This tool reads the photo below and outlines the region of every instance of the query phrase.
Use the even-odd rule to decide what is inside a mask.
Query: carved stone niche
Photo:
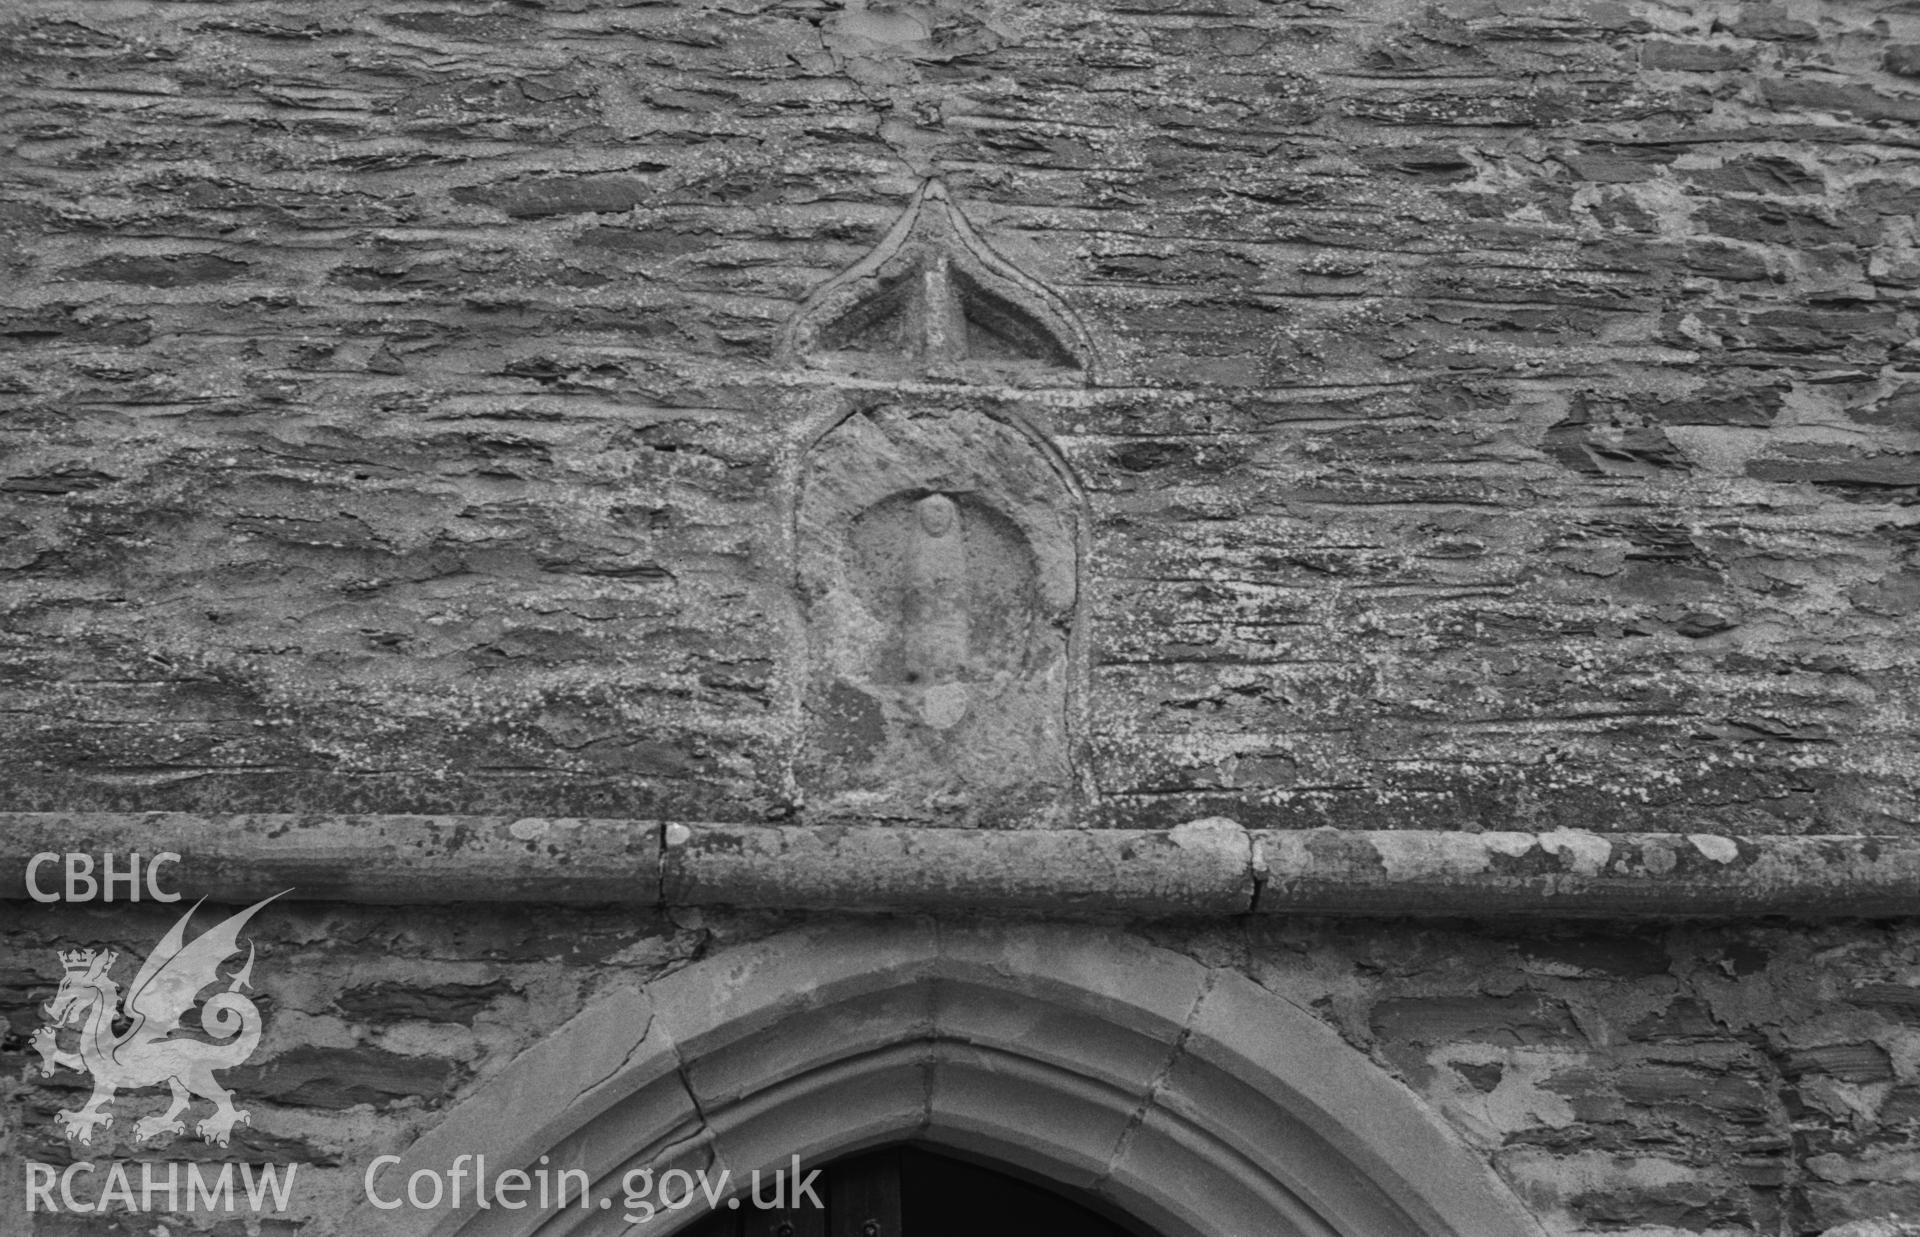
[[[1027,418],[1011,388],[1083,384],[1094,367],[1087,335],[1062,299],[986,246],[937,181],[928,181],[874,252],[814,293],[790,323],[781,343],[783,359],[824,385],[842,387],[841,414],[800,456],[793,511],[806,665],[800,676],[796,782],[809,815],[998,824],[1045,823],[1072,803],[1077,586],[1084,520],[1069,470]]]
[[[910,398],[879,402],[842,420],[814,442],[802,461],[796,515],[800,598],[808,648],[800,703],[802,744],[796,772],[811,816],[845,814],[962,823],[1034,823],[1063,809],[1072,786],[1069,716],[1080,526],[1079,507],[1062,467],[1026,429],[966,407],[929,407]]]
[[[951,201],[942,183],[934,179],[923,186],[886,237],[864,260],[819,288],[791,321],[780,344],[781,355],[788,363],[869,378],[912,378],[1024,386],[1077,385],[1090,380],[1093,358],[1089,337],[1060,296],[987,247]]]

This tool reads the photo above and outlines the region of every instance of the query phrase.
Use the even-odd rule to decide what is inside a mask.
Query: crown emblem
[[[98,974],[108,969],[118,955],[111,952],[101,953],[92,949],[70,951],[63,951],[58,954],[65,969],[69,974],[78,973]]]

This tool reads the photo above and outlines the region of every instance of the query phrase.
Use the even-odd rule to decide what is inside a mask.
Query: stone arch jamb
[[[678,1165],[745,1174],[912,1138],[1090,1192],[1167,1237],[1539,1237],[1541,1230],[1500,1181],[1428,1108],[1310,1014],[1240,975],[1091,925],[953,927],[918,921],[801,930],[728,950],[651,983],[612,991],[482,1085],[377,1179],[386,1196],[423,1168],[444,1174],[457,1155],[486,1155],[492,1174],[507,1166],[578,1168],[615,1199],[625,1171]],[[358,1211],[340,1231],[410,1237],[580,1237],[629,1232],[615,1210],[477,1211]],[[703,1213],[695,1208],[658,1216],[645,1230],[668,1235]]]

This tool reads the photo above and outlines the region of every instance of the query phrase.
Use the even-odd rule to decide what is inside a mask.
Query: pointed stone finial
[[[1089,380],[1093,353],[1085,333],[1062,298],[993,252],[976,234],[939,180],[928,180],[878,246],[861,261],[817,290],[789,323],[780,347],[786,362],[875,377],[927,377],[949,381],[1022,379],[1048,384]]]

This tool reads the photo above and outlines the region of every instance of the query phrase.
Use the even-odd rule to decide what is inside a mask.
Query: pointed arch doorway
[[[1068,1195],[1091,1199],[1130,1230],[1172,1237],[1535,1237],[1543,1231],[1495,1174],[1433,1112],[1313,1015],[1243,976],[1111,929],[1088,925],[965,925],[912,920],[833,924],[733,946],[643,985],[615,989],[485,1081],[371,1184],[392,1198],[417,1174],[445,1179],[457,1161],[578,1175],[595,1207],[375,1211],[364,1205],[337,1231],[406,1237],[669,1237],[703,1220],[693,1207],[633,1225],[612,1204],[632,1173],[727,1173],[734,1184],[792,1163],[815,1165],[904,1142],[1007,1167]]]

